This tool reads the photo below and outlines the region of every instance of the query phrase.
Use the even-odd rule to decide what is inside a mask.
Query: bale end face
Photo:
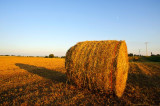
[[[116,78],[115,91],[117,96],[120,97],[121,97],[125,89],[126,85],[126,83],[128,75],[129,62],[128,61],[128,56],[126,43],[123,41],[121,44],[120,48],[119,49],[119,53],[117,59],[117,65]]]

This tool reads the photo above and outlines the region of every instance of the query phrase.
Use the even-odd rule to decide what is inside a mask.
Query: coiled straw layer
[[[125,41],[106,40],[108,41],[86,41],[77,43],[76,45],[70,48],[66,54],[66,58],[65,65],[67,72],[67,76],[69,81],[77,85],[78,87],[83,88],[83,87],[88,88],[91,90],[96,90],[108,93],[106,92],[114,91],[117,96],[121,97],[124,91],[128,74],[128,67],[129,69],[128,58],[127,47]]]

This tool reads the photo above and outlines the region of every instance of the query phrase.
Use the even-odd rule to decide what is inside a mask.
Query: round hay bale
[[[92,90],[96,90],[101,91],[107,93],[111,91],[114,91],[117,96],[121,97],[124,91],[128,74],[128,70],[129,66],[128,59],[127,47],[125,41],[108,40],[106,41],[86,41],[77,43],[77,44],[69,49],[66,54],[66,58],[65,65],[67,72],[67,77],[69,81],[75,84],[79,87],[81,88],[83,87],[88,88]]]

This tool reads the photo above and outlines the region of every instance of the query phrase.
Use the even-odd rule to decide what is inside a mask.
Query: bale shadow
[[[159,80],[157,79],[160,79],[156,76],[153,77],[145,75],[146,74],[139,74],[129,73],[128,75],[128,79],[127,83],[130,83],[131,85],[131,83],[136,86],[139,86],[141,88],[147,87],[148,88],[155,87],[155,79]]]
[[[131,66],[129,70],[128,77],[128,78],[125,91],[123,96],[125,101],[129,101],[129,102],[134,104],[137,105],[150,105],[148,104],[153,105],[158,105],[159,103],[159,96],[160,80],[160,76],[157,74],[151,74],[153,75],[147,74],[136,65]]]
[[[127,83],[137,86],[139,86],[141,88],[149,88],[156,87],[160,87],[160,76],[156,75],[148,75],[143,73],[141,69],[137,68],[137,72],[136,73],[132,72],[132,71],[131,67],[128,74],[128,78]]]
[[[43,67],[39,67],[32,65],[24,64],[20,63],[16,63],[15,65],[21,68],[22,69],[23,69],[29,72],[37,75],[47,79],[50,79],[57,82],[61,82],[65,83],[66,81],[66,75],[63,73],[53,70],[48,69]]]

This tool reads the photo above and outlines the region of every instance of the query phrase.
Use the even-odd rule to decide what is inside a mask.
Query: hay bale
[[[114,91],[118,97],[121,97],[124,91],[128,74],[128,67],[129,69],[128,58],[127,47],[125,41],[121,41],[109,40],[107,41],[90,41],[80,42],[78,43],[67,51],[66,56],[65,66],[67,71],[67,76],[69,81],[75,83],[79,88],[83,87],[88,88],[92,90],[96,90],[108,93],[106,92]]]

